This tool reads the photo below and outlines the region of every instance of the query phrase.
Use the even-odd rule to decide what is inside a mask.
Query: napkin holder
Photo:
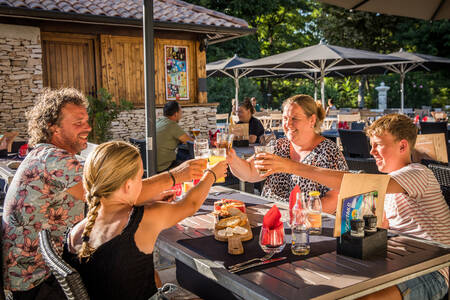
[[[377,228],[377,232],[371,233],[366,232],[364,237],[352,237],[349,231],[336,238],[337,242],[336,250],[338,254],[360,259],[369,259],[375,256],[380,257],[387,257],[387,230],[382,228]]]

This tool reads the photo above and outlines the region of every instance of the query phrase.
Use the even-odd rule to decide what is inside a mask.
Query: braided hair
[[[84,166],[83,179],[83,185],[86,192],[86,197],[89,209],[86,217],[87,221],[82,236],[82,244],[78,254],[80,260],[84,259],[88,260],[96,249],[90,246],[89,241],[90,235],[98,215],[98,211],[101,205],[101,201],[107,201],[109,196],[121,187],[127,180],[135,177],[138,173],[141,159],[139,149],[129,143],[121,141],[112,141],[97,146],[93,152],[88,157]]]

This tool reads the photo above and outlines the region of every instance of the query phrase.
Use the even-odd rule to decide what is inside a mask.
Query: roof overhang
[[[16,8],[3,5],[0,5],[0,16],[58,22],[67,22],[83,24],[89,24],[104,25],[126,27],[142,28],[143,24],[142,20],[133,18],[124,18],[86,14],[66,13],[55,11],[49,11],[33,9],[20,8]],[[213,44],[256,33],[256,29],[250,28],[222,27],[218,26],[191,24],[180,23],[160,21],[154,21],[154,29],[161,30],[166,30],[190,32],[204,34],[208,40],[208,44]]]

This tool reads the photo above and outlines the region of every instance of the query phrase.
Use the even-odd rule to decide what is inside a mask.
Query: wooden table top
[[[181,239],[194,238],[213,235],[214,217],[205,212],[212,207],[203,207],[202,212],[184,220],[175,226],[162,232],[159,237],[157,245],[161,250],[173,256],[178,260],[224,287],[246,299],[304,299],[327,299],[346,298],[353,299],[445,267],[450,266],[450,248],[445,248],[416,239],[403,236],[391,237],[388,242],[388,253],[386,258],[378,258],[370,260],[362,260],[340,255],[335,251],[310,258],[266,268],[261,271],[250,272],[242,275],[229,273],[220,263],[212,261],[181,245],[177,241]],[[264,214],[273,204],[260,197],[236,191],[232,194],[213,196],[215,192],[229,190],[218,186],[211,189],[210,198],[228,198],[251,201],[258,204],[247,208],[247,213],[252,227],[261,225]],[[287,220],[288,214],[286,205],[276,203],[282,213],[283,222]]]

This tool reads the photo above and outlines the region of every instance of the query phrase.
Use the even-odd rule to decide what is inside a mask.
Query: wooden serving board
[[[253,237],[252,231],[250,226],[248,220],[247,220],[246,224],[240,227],[246,228],[248,230],[247,234],[243,235],[239,234],[233,234],[233,237],[241,237],[241,241],[247,241],[252,239]],[[227,242],[229,237],[221,237],[217,234],[219,230],[218,231],[215,227],[214,232],[214,238],[219,241],[226,242]]]

